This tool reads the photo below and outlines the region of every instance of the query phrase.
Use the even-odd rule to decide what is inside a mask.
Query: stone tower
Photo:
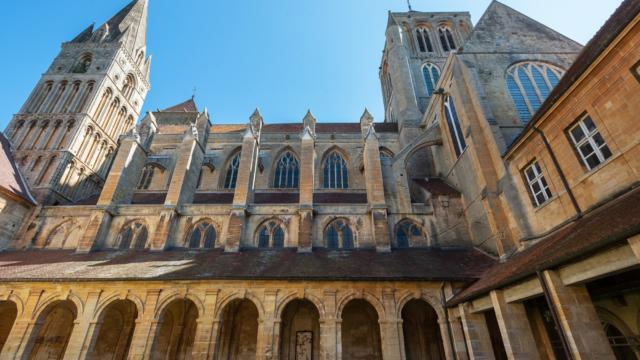
[[[150,58],[146,54],[146,36],[148,0],[134,0],[111,19],[96,29],[91,25],[71,41],[63,43],[59,54],[41,78],[29,98],[7,127],[6,133],[11,142],[15,158],[39,202],[46,204],[61,204],[78,202],[98,194],[103,185],[117,145],[118,138],[135,124],[150,86],[149,82]]]
[[[472,29],[472,25],[469,12],[449,12],[435,13],[411,11],[398,13],[389,13],[384,51],[379,74],[381,82],[385,112],[385,121],[398,124],[402,141],[420,132],[413,131],[418,125],[434,92],[445,63],[449,54],[458,50],[467,39]]]

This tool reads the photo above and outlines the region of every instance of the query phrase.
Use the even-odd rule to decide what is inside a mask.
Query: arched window
[[[213,248],[215,243],[217,234],[214,226],[208,221],[202,221],[194,225],[188,237],[188,247],[192,249],[203,248],[208,249]]]
[[[347,221],[342,219],[337,219],[339,220],[335,220],[328,225],[325,231],[325,237],[327,248],[334,249],[350,249],[354,248],[354,242],[353,233]]]
[[[128,99],[130,98],[134,90],[136,85],[135,78],[132,74],[128,74],[125,79],[125,80],[122,91],[123,95]]]
[[[257,243],[259,248],[284,248],[285,233],[281,225],[274,221],[270,221],[263,225],[262,225],[257,234]]]
[[[276,164],[274,184],[274,188],[299,188],[299,162],[291,151],[286,151],[279,159]]]
[[[147,241],[148,236],[148,232],[147,227],[143,222],[139,221],[132,221],[124,226],[117,237],[116,242],[118,248],[121,249],[145,249]]]
[[[424,234],[419,226],[413,222],[408,220],[404,220],[397,225],[396,230],[396,244],[398,248],[406,248],[410,247],[412,243],[412,239],[417,238],[424,238]]]
[[[439,37],[444,51],[447,52],[451,51],[456,49],[455,41],[454,40],[451,29],[447,26],[443,26],[438,29],[438,31]]]
[[[87,54],[83,54],[75,65],[72,70],[72,73],[86,73],[89,69],[91,65],[92,61],[92,54],[88,53]]]
[[[324,188],[329,189],[345,189],[349,188],[349,174],[347,164],[339,152],[333,151],[325,158],[324,165]]]
[[[236,153],[230,162],[226,173],[224,187],[226,189],[235,189],[236,187],[237,177],[240,164],[240,153]]]
[[[151,185],[156,171],[163,171],[165,170],[154,164],[147,164],[142,171],[142,175],[139,181],[138,186],[138,190],[148,190]]]
[[[515,104],[519,117],[522,122],[527,123],[545,100],[564,74],[564,70],[548,64],[537,62],[524,62],[511,67],[507,72],[507,88]]]
[[[427,28],[417,28],[416,33],[417,39],[420,52],[433,52],[433,46],[430,38],[429,33]]]
[[[430,63],[427,63],[422,66],[423,76],[425,81],[428,97],[432,96],[440,77],[440,71],[438,67],[434,64]]]
[[[445,103],[445,113],[450,134],[455,150],[457,156],[460,156],[467,146],[462,131],[457,113],[455,107],[453,99],[451,96],[447,96]]]

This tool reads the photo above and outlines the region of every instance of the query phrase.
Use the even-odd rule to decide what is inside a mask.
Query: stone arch
[[[274,154],[276,154],[272,159],[271,164],[268,175],[269,185],[273,188],[286,188],[295,189],[299,188],[299,179],[300,169],[302,165],[301,163],[300,156],[290,145],[284,145]],[[276,183],[277,181],[276,177],[278,173],[277,170],[278,164],[283,156],[288,153],[291,153],[298,165],[298,177],[297,186],[290,187],[282,186],[278,187]]]
[[[14,303],[17,308],[18,314],[18,316],[21,316],[24,312],[25,307],[25,303],[21,296],[13,292],[8,293],[10,294],[4,295],[0,294],[0,301],[9,301]]]
[[[416,244],[416,238],[427,240],[428,238],[427,233],[423,225],[419,222],[407,217],[403,218],[395,224],[393,232],[394,242],[395,246],[399,248],[408,248],[421,244]],[[400,243],[406,241],[406,244],[402,244]]]
[[[382,352],[381,329],[380,323],[384,320],[382,319],[372,303],[362,298],[354,298],[344,303],[340,314],[341,328],[340,332],[341,336],[341,350],[343,358],[347,359],[356,358],[374,360],[382,360]]]
[[[115,242],[114,247],[121,249],[127,249],[131,248],[140,249],[146,249],[149,243],[149,239],[150,237],[148,223],[143,219],[133,219],[124,223],[118,232]]]
[[[414,360],[443,359],[445,356],[445,346],[441,329],[439,316],[435,308],[427,301],[420,298],[413,298],[404,303],[400,310],[400,319],[402,319],[403,337],[406,356],[407,360]]]
[[[320,168],[318,173],[320,177],[318,182],[325,188],[324,179],[323,177],[327,159],[331,154],[336,153],[341,156],[345,164],[347,172],[347,189],[351,186],[354,175],[355,168],[353,170],[352,160],[347,151],[341,147],[337,145],[333,145],[328,148],[322,155],[320,164]]]
[[[202,314],[202,310],[197,308],[198,305],[186,294],[182,295],[173,293],[178,296],[169,295],[163,302],[162,309],[156,319],[158,325],[151,349],[151,358],[189,359],[191,355],[196,338],[197,329],[199,320]],[[167,303],[166,300],[172,300]]]
[[[338,303],[336,314],[336,319],[341,319],[343,311],[345,307],[350,301],[355,300],[364,300],[370,304],[376,311],[379,319],[382,320],[386,319],[386,312],[384,306],[380,300],[376,296],[365,291],[360,292],[351,292],[340,299]]]
[[[258,352],[258,330],[261,319],[264,319],[255,301],[249,300],[246,296],[243,298],[231,296],[231,301],[227,301],[225,305],[220,307],[220,312],[218,318],[221,322],[217,336],[219,340],[217,348],[215,351],[216,358],[223,359],[245,359],[255,358]]]
[[[10,334],[12,328],[19,314],[19,309],[17,303],[13,301],[9,300],[0,300],[0,350],[1,352]]]
[[[265,312],[264,307],[260,299],[252,293],[244,291],[239,291],[227,295],[219,299],[219,303],[214,314],[214,318],[218,320],[222,320],[222,314],[224,310],[228,305],[234,301],[239,300],[250,300],[257,309],[259,315],[259,319],[265,319]]]
[[[136,310],[139,316],[144,313],[144,304],[142,300],[136,295],[129,293],[125,294],[119,293],[113,293],[104,297],[99,303],[96,307],[92,319],[94,321],[98,321],[105,308],[115,301],[122,300],[130,301],[136,306]]]
[[[198,316],[202,317],[205,312],[205,308],[203,303],[198,296],[192,293],[185,293],[176,291],[169,294],[164,297],[158,302],[154,316],[154,320],[158,320],[165,309],[173,302],[177,300],[188,300],[193,302],[198,312]]]
[[[316,305],[307,299],[302,299],[298,298],[288,302],[283,308],[279,323],[280,330],[279,359],[288,360],[294,360],[307,357],[298,357],[299,352],[304,352],[310,359],[318,359],[320,352],[320,314]]]
[[[44,306],[35,318],[36,323],[32,330],[24,353],[26,358],[38,358],[42,357],[53,358],[61,358],[65,352],[68,345],[75,322],[81,312],[77,307],[74,301],[70,299],[55,299]]]
[[[126,299],[117,299],[111,301],[105,302],[104,307],[98,312],[97,310],[96,328],[94,332],[89,346],[87,358],[92,358],[100,359],[108,356],[112,359],[125,359],[128,353],[136,324],[136,320],[140,315],[137,306],[133,301]]]
[[[301,295],[300,293],[296,292],[292,292],[279,300],[276,306],[275,315],[275,319],[282,319],[282,314],[287,305],[292,302],[296,300],[306,300],[312,303],[316,308],[319,314],[321,321],[325,319],[326,315],[326,311],[322,300],[314,295],[305,292]]]
[[[438,316],[439,320],[445,321],[445,314],[442,305],[438,299],[431,295],[422,292],[416,291],[409,291],[399,296],[396,302],[396,306],[395,313],[397,319],[400,319],[402,315],[402,310],[406,304],[412,300],[420,300],[424,301],[433,308]]]
[[[47,307],[56,302],[66,301],[70,301],[74,304],[77,314],[82,314],[84,311],[84,303],[80,297],[71,292],[65,295],[60,293],[51,294],[43,299],[35,308],[32,313],[32,319],[34,320],[41,316],[44,311]]]

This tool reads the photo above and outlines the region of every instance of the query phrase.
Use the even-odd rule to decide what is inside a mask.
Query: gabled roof
[[[624,30],[640,13],[640,1],[636,0],[625,0],[611,16],[608,20],[587,44],[557,85],[520,134],[510,145],[504,155],[505,157],[510,155],[518,145],[546,114],[584,74],[591,66],[605,51]]]
[[[7,193],[11,196],[16,197],[30,204],[35,205],[37,202],[31,194],[28,186],[12,156],[10,142],[1,132],[0,134],[0,170],[0,191]]]
[[[521,13],[497,1],[493,1],[489,6],[471,33],[467,41],[460,52],[465,53],[505,52],[510,53],[577,52],[581,51],[581,45],[561,34]]]
[[[193,98],[190,99],[179,104],[175,105],[163,110],[160,111],[163,112],[198,112],[197,106]]]

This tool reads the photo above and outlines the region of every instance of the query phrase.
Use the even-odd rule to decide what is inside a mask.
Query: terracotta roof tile
[[[532,275],[539,271],[543,271],[579,257],[584,256],[640,233],[640,187],[615,200],[590,212],[580,219],[569,224],[540,240],[537,244],[513,256],[505,262],[495,265],[482,275],[481,279],[452,299],[449,304],[455,305]]]
[[[193,98],[163,110],[160,111],[162,112],[198,112],[197,106]]]
[[[3,191],[24,201],[30,204],[36,204],[36,201],[30,193],[28,185],[22,176],[18,167],[13,158],[11,151],[11,146],[9,140],[0,132],[0,170],[0,187]]]

